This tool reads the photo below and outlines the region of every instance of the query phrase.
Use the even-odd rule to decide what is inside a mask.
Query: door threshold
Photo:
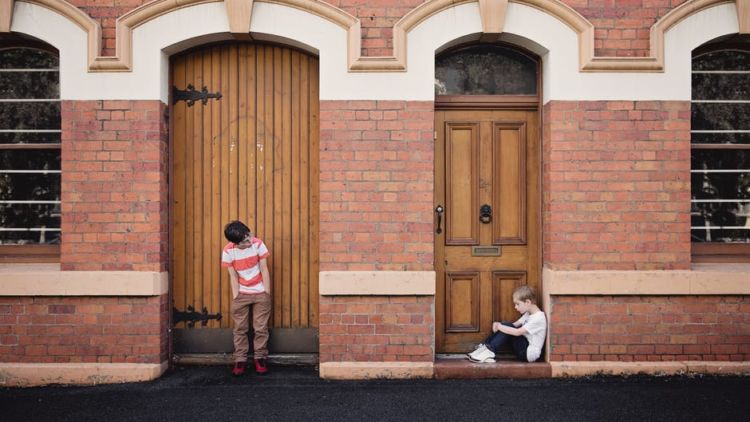
[[[444,353],[442,354],[436,354],[435,357],[436,362],[440,360],[467,360],[467,353]],[[499,353],[495,356],[496,361],[505,362],[518,362],[515,356],[511,353]]]
[[[173,356],[173,363],[180,365],[231,365],[235,362],[232,353],[204,353],[200,354],[194,353],[175,353]],[[274,365],[289,366],[316,366],[319,362],[319,355],[311,353],[285,354],[278,353],[276,354],[270,354],[268,357],[268,362]]]

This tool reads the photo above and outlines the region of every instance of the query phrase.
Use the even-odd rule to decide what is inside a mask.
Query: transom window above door
[[[518,51],[501,45],[487,44],[479,44],[457,48],[442,54],[436,58],[435,71],[435,96],[454,95],[495,95],[518,96],[534,96],[538,94],[538,64],[537,60]]]

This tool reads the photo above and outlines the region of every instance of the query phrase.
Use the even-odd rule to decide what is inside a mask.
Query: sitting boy
[[[468,354],[468,358],[473,362],[486,363],[495,362],[495,355],[505,343],[510,343],[516,357],[522,362],[536,362],[541,356],[541,351],[545,340],[547,324],[545,315],[536,304],[536,298],[533,289],[528,286],[520,286],[514,290],[512,296],[515,309],[523,315],[516,321],[512,323],[502,322],[493,322],[492,327],[493,334],[489,335],[474,351]]]

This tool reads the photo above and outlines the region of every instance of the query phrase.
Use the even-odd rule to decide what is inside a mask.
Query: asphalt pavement
[[[172,369],[157,380],[149,382],[84,387],[58,386],[0,389],[0,421],[18,421],[266,421],[594,421],[746,421],[750,410],[750,377],[645,377],[639,376],[528,380],[399,380],[331,381],[321,380],[315,367],[271,367],[271,374],[261,377],[252,373],[239,378],[230,377],[228,366],[185,366]]]

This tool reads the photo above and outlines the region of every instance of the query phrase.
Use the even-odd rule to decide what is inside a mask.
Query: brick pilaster
[[[562,102],[554,101],[544,106],[544,163],[543,168],[544,190],[544,263],[558,269],[602,269],[627,270],[688,269],[690,262],[690,106],[689,102],[623,101]]]
[[[395,361],[416,362],[432,362],[434,358],[434,296],[321,296],[319,324],[320,334],[320,362],[391,362]]]
[[[321,271],[334,270],[433,270],[433,203],[434,181],[433,168],[434,146],[433,133],[434,120],[433,102],[383,101],[321,101],[320,178],[320,265]]]
[[[750,361],[750,296],[555,296],[552,303],[551,346],[550,356],[553,361]]]
[[[166,295],[148,297],[0,297],[0,362],[45,363],[159,363],[167,361],[168,347],[168,313],[170,309]]]
[[[63,270],[79,270],[166,271],[168,249],[167,152],[167,139],[166,106],[158,100],[150,101],[62,101],[62,228],[61,265]]]

